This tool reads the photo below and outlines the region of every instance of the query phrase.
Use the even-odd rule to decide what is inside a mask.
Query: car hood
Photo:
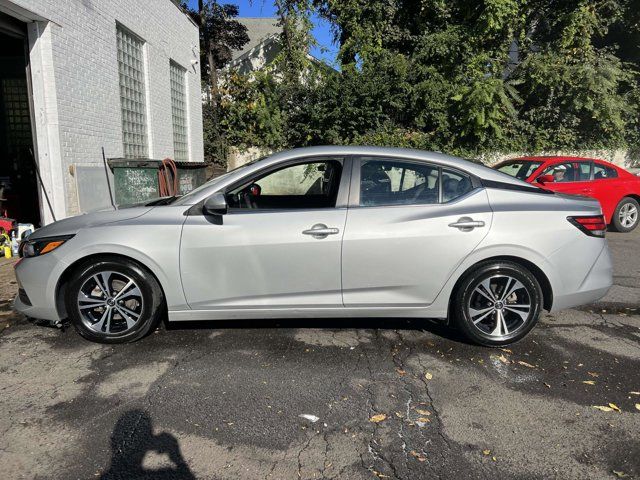
[[[154,207],[148,206],[139,206],[141,207],[124,208],[124,209],[94,212],[67,218],[50,224],[37,230],[29,236],[29,239],[33,239],[65,235],[73,235],[82,229],[136,218],[143,215]]]

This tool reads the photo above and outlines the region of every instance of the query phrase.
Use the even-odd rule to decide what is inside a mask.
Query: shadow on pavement
[[[164,328],[169,331],[190,330],[253,329],[368,329],[393,330],[424,330],[442,338],[461,343],[470,344],[457,328],[447,325],[445,320],[437,319],[413,318],[293,318],[291,319],[245,319],[201,321],[188,321],[172,322],[164,321]]]
[[[154,436],[151,418],[147,413],[141,410],[131,410],[124,413],[117,421],[111,436],[111,445],[112,453],[111,464],[107,472],[102,475],[101,480],[147,479],[162,480],[166,479],[177,480],[191,480],[196,478],[190,470],[181,453],[177,439],[172,435],[165,432]],[[143,467],[143,461],[147,452],[154,452],[160,455],[166,454],[175,466],[155,469]]]

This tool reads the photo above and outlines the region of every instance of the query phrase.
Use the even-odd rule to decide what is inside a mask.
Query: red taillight
[[[604,237],[607,226],[603,215],[599,215],[595,216],[575,216],[567,217],[568,221],[576,226],[586,234],[591,236]]]

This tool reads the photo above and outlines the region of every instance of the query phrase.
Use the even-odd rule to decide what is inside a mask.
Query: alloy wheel
[[[635,225],[638,219],[638,208],[632,203],[625,203],[620,209],[618,215],[620,223],[624,228],[629,228]]]
[[[530,293],[521,281],[511,276],[501,274],[485,278],[477,284],[470,295],[467,307],[468,314],[474,326],[485,336],[497,339],[513,335],[525,325],[529,319],[533,307]]]
[[[143,306],[143,299],[141,290],[134,280],[127,275],[114,271],[103,271],[90,276],[82,285],[77,296],[77,307],[82,321],[86,327],[93,331],[104,335],[121,334],[133,329],[141,318]]]

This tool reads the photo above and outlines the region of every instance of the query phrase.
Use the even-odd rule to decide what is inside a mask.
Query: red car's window
[[[553,175],[554,178],[554,182],[558,183],[565,182],[572,182],[576,180],[576,174],[577,166],[572,162],[566,162],[564,163],[555,164],[547,168],[543,171],[542,175]]]
[[[612,178],[617,178],[617,171],[613,168],[609,166],[597,163],[594,163],[594,180],[598,180]]]
[[[577,172],[578,176],[578,181],[590,181],[591,179],[591,162],[578,162],[578,168]]]
[[[529,178],[542,164],[542,162],[526,161],[521,161],[517,160],[515,161],[511,161],[499,166],[497,169],[502,172],[521,180],[525,180]]]

